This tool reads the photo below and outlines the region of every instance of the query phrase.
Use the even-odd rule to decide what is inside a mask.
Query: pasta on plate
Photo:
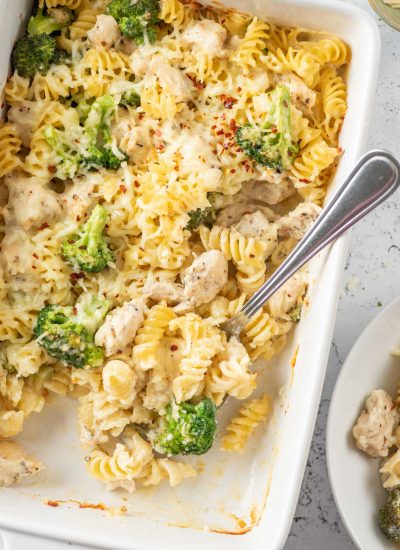
[[[0,436],[5,439],[19,434],[28,415],[43,410],[48,392],[77,398],[81,443],[87,451],[87,471],[111,489],[155,485],[166,479],[173,486],[197,473],[194,466],[173,456],[203,454],[213,446],[218,410],[228,397],[246,401],[258,387],[251,363],[258,358],[269,359],[282,350],[288,335],[300,317],[307,286],[307,271],[295,275],[245,327],[241,340],[227,338],[219,323],[233,316],[284,260],[317,217],[341,152],[338,142],[347,107],[345,73],[351,55],[348,46],[338,37],[296,28],[285,28],[250,15],[176,0],[41,0],[24,36],[13,49],[13,71],[5,85],[6,117],[0,128],[0,404]],[[271,409],[271,397],[251,398],[229,425],[221,449],[240,452],[259,423],[266,421]]]

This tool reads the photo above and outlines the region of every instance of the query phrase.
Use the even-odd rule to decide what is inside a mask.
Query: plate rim
[[[389,5],[384,3],[383,0],[368,0],[368,2],[371,7],[375,12],[385,23],[395,30],[400,32],[400,9],[396,9]],[[388,17],[388,16],[385,12],[385,6],[389,10],[393,11],[394,13],[399,12],[399,21],[395,21]]]
[[[364,550],[359,543],[350,523],[343,512],[339,497],[334,483],[332,462],[333,426],[334,419],[333,409],[341,383],[341,379],[344,378],[347,364],[352,362],[352,357],[355,353],[355,351],[366,332],[370,330],[371,325],[379,324],[384,317],[393,309],[400,308],[400,294],[397,294],[375,317],[374,316],[364,328],[353,344],[345,359],[337,377],[331,397],[330,401],[326,427],[326,441],[325,445],[326,455],[326,462],[329,482],[334,500],[340,517],[352,541],[359,550]]]

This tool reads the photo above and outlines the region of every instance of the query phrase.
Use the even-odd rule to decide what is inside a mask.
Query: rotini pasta
[[[240,311],[250,296],[274,273],[318,215],[330,181],[341,151],[338,139],[347,109],[345,70],[352,54],[342,39],[313,31],[279,26],[248,14],[177,0],[157,0],[129,38],[110,0],[39,0],[39,8],[65,20],[65,26],[47,38],[57,48],[46,66],[34,57],[28,68],[14,52],[13,70],[5,86],[6,116],[0,128],[0,178],[4,178],[0,201],[0,437],[11,437],[21,432],[26,417],[43,409],[47,396],[68,396],[78,401],[79,438],[87,453],[87,471],[109,489],[134,490],[168,481],[172,487],[198,473],[191,463],[172,460],[174,454],[203,454],[213,445],[219,411],[226,399],[247,400],[260,381],[251,363],[257,359],[269,360],[283,349],[296,320],[307,288],[306,276],[295,286],[292,280],[281,299],[272,300],[245,326],[240,339],[228,338],[219,325]],[[268,397],[248,401],[227,428],[223,449],[241,451],[256,426],[267,418],[271,407]],[[28,32],[23,41],[35,41]]]

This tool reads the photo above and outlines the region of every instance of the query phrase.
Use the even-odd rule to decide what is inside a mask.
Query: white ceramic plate
[[[376,517],[378,508],[385,502],[385,492],[382,488],[379,475],[380,459],[373,459],[357,449],[352,436],[352,428],[360,413],[366,398],[374,389],[382,388],[390,394],[395,395],[400,376],[400,358],[391,356],[390,351],[400,345],[400,296],[385,308],[367,327],[354,345],[343,366],[332,397],[327,426],[327,459],[330,481],[335,500],[342,518],[355,544],[362,550],[373,550],[399,548],[387,541],[377,525]]]

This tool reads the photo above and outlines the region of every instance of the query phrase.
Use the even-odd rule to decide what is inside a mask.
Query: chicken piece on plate
[[[365,408],[358,419],[356,424],[353,429],[353,435],[358,448],[373,457],[384,457],[388,456],[389,450],[394,444],[395,440],[395,432],[399,422],[399,413],[389,394],[381,389],[373,391],[367,399],[365,403]]]
[[[257,212],[261,212],[268,221],[271,222],[275,221],[279,216],[271,209],[269,207],[258,204],[255,201],[239,199],[224,207],[218,212],[216,219],[216,225],[225,227],[229,227],[239,222],[244,215]]]
[[[33,255],[35,251],[29,236],[24,230],[14,227],[8,230],[0,245],[0,265],[4,266],[4,271],[7,279],[11,279],[16,276],[27,276],[28,278],[37,277],[32,267],[33,263]]]
[[[302,202],[294,210],[287,215],[280,218],[276,223],[278,227],[278,236],[283,237],[289,236],[297,240],[303,239],[302,238],[317,218],[322,210],[321,207],[309,202]]]
[[[180,284],[166,281],[159,281],[145,283],[143,290],[143,295],[148,297],[157,302],[165,301],[169,305],[176,305],[181,302],[185,300],[184,286]]]
[[[27,231],[31,229],[37,229],[45,222],[49,224],[61,216],[62,211],[60,203],[60,198],[58,194],[46,187],[45,182],[39,178],[35,177],[7,177],[6,182],[9,193],[8,205],[4,210],[4,216],[7,225],[16,225]]]
[[[252,180],[244,184],[242,190],[245,195],[255,200],[271,205],[277,204],[289,197],[293,195],[296,191],[292,182],[288,177],[279,174],[279,181],[260,181]]]
[[[189,305],[193,307],[210,302],[226,284],[228,279],[228,263],[222,252],[215,250],[211,250],[203,253],[195,259],[189,268],[187,268],[181,278],[184,285],[184,293],[187,301],[181,304],[183,309]]]
[[[12,441],[5,440],[0,442],[0,486],[8,486],[17,483],[22,478],[35,475],[44,468],[43,464],[26,454],[24,450],[16,443]]]
[[[183,32],[182,36],[183,40],[197,48],[203,52],[216,57],[223,57],[227,55],[227,49],[224,49],[224,44],[227,38],[227,30],[220,24],[212,20],[204,19],[191,25]]]
[[[109,15],[101,14],[97,16],[95,25],[88,31],[87,36],[89,40],[95,48],[101,48],[110,49],[115,46],[121,37],[119,26],[115,19]]]
[[[292,309],[296,307],[298,300],[302,298],[306,290],[307,282],[305,274],[301,272],[299,272],[294,275],[277,291],[273,295],[268,302],[269,313],[276,318],[282,318],[290,321],[290,316],[289,314]]]
[[[131,343],[135,337],[137,330],[142,324],[144,319],[143,310],[143,302],[139,299],[135,299],[125,303],[120,307],[116,308],[107,314],[104,322],[95,334],[95,345],[104,347],[106,357],[111,356]]]
[[[66,216],[68,216],[71,220],[82,223],[89,217],[90,213],[96,202],[95,187],[94,182],[89,179],[86,181],[78,181],[69,186],[64,193],[60,196],[61,204]]]
[[[290,74],[280,75],[279,80],[282,84],[286,85],[290,92],[292,102],[301,110],[307,109],[311,109],[314,107],[316,100],[316,92],[307,87],[301,79],[297,76],[291,73]]]

